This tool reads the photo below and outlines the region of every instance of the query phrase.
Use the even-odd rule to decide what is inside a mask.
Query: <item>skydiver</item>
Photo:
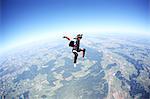
[[[79,34],[75,37],[77,38],[74,38],[76,41],[74,45],[74,41],[72,41],[69,37],[65,36],[62,37],[65,38],[70,41],[69,46],[73,48],[72,51],[72,52],[74,55],[74,67],[76,67],[77,58],[78,56],[78,52],[81,52],[82,50],[82,56],[84,59],[86,49],[82,48],[81,50],[80,45],[80,40],[82,39],[82,35],[84,34]]]

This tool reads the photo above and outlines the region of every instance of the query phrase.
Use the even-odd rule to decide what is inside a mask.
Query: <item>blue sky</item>
[[[77,32],[83,32],[90,33],[95,32],[98,34],[102,32],[104,33],[109,32],[109,33],[113,32],[118,33],[139,33],[144,34],[148,33],[148,27],[150,14],[150,0],[1,0],[1,22],[0,27],[1,31],[0,32],[0,47],[6,47],[11,46],[15,44],[22,43],[39,39],[50,36],[52,38],[61,36],[61,33],[68,32],[66,33]]]

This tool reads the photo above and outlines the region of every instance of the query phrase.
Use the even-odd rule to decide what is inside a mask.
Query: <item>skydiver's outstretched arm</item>
[[[65,38],[70,41],[71,39],[69,37],[65,36],[62,37]]]

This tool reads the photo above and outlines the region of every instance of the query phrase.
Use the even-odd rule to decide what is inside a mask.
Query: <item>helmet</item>
[[[78,33],[77,38],[80,38],[81,39],[83,34],[79,34]]]

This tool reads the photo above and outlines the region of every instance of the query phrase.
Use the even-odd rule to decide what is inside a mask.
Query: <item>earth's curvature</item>
[[[150,40],[145,41],[145,38],[133,38],[118,36],[112,36],[107,36],[84,38],[81,43],[81,47],[86,48],[86,55],[83,61],[82,56],[83,54],[79,55],[77,67],[75,69],[73,66],[73,55],[70,48],[68,46],[65,41],[60,43],[61,42],[52,43],[50,42],[40,43],[36,45],[28,47],[15,49],[15,50],[2,55],[0,59],[0,99],[5,97],[7,99],[70,99],[150,99]]]

